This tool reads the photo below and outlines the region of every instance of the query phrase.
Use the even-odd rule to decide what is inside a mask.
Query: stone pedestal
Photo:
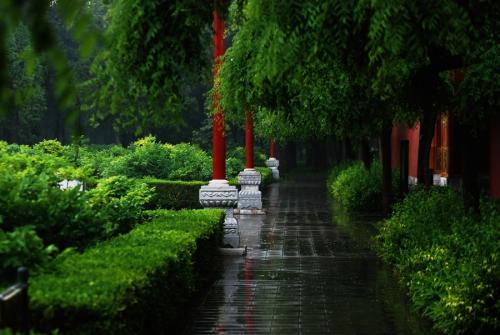
[[[199,200],[201,205],[206,208],[218,208],[226,210],[226,215],[224,223],[224,246],[230,246],[234,248],[238,248],[240,244],[240,239],[239,226],[234,214],[234,208],[238,202],[238,189],[234,186],[230,186],[227,180],[217,179],[209,181],[209,184],[201,187],[199,193]]]
[[[268,167],[271,169],[273,178],[277,180],[279,179],[279,169],[278,171],[279,164],[279,160],[278,160],[273,157],[266,161],[267,168]]]
[[[241,187],[239,194],[239,198],[238,203],[237,210],[239,214],[265,214],[262,210],[262,204],[261,191],[259,190],[259,186],[261,182],[261,174],[253,168],[246,168],[244,171],[240,172],[238,176]]]

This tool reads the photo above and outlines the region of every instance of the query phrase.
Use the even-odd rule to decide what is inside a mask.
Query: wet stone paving
[[[429,328],[409,309],[408,302],[389,268],[383,265],[370,248],[370,236],[374,233],[373,218],[351,220],[336,216],[329,203],[324,178],[311,177],[284,181],[270,185],[264,194],[264,205],[267,215],[240,215],[239,220],[242,246],[248,246],[247,256],[224,256],[221,277],[213,284],[205,298],[195,311],[184,334],[430,334]]]

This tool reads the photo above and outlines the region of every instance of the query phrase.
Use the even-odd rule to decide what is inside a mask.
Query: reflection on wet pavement
[[[225,256],[221,278],[215,282],[202,304],[197,309],[185,334],[430,334],[429,330],[416,315],[410,313],[406,300],[390,270],[385,268],[369,247],[369,237],[374,231],[372,221],[368,219],[345,221],[337,218],[330,208],[323,178],[283,181],[269,186],[264,203],[268,215],[254,216],[240,216],[241,242],[248,247],[247,257]]]

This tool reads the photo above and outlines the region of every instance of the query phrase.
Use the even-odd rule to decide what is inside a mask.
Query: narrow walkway
[[[373,225],[362,220],[349,222],[343,225],[337,223],[328,203],[324,178],[313,177],[308,179],[285,181],[271,185],[267,192],[264,203],[268,214],[264,216],[240,216],[240,224],[242,245],[248,245],[249,251],[246,257],[226,256],[222,276],[212,287],[206,298],[198,308],[186,334],[419,334],[429,334],[418,318],[408,312],[408,306],[393,277],[370,250],[367,244],[366,231],[373,230]]]

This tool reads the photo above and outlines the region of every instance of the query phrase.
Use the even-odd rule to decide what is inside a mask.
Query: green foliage
[[[69,162],[70,148],[62,146],[59,142],[50,140],[41,142],[33,147],[26,146],[0,145],[0,189],[6,190],[0,194],[0,213],[3,217],[3,229],[10,230],[26,225],[33,225],[46,245],[54,244],[62,249],[70,246],[83,248],[95,242],[129,230],[136,224],[142,222],[142,212],[151,198],[153,192],[143,183],[121,176],[98,180],[90,191],[82,192],[79,187],[71,189],[61,190],[58,183],[65,179],[75,179],[85,182],[91,181],[86,167],[76,168]]]
[[[199,193],[200,187],[208,183],[204,181],[175,181],[147,178],[143,181],[156,190],[149,206],[152,208],[181,209],[186,208],[195,209],[201,207],[199,200]]]
[[[183,143],[175,145],[165,144],[158,143],[153,136],[148,136],[135,142],[125,151],[118,150],[118,155],[111,154],[108,158],[104,158],[106,163],[103,164],[95,161],[96,159],[102,161],[103,155],[109,155],[109,153],[101,152],[88,162],[96,165],[95,170],[102,169],[98,172],[103,176],[109,176],[122,175],[134,178],[152,177],[154,178],[174,180],[208,180],[211,174],[211,157],[197,146]]]
[[[88,170],[90,175],[95,176],[102,176],[103,172],[107,168],[116,160],[127,153],[127,149],[121,146],[117,145],[108,145],[104,146],[86,146],[79,148],[79,154],[76,160],[76,164],[83,167]]]
[[[319,137],[334,135],[353,138],[374,134],[380,127],[385,119],[388,108],[379,106],[377,97],[372,96],[369,86],[368,60],[365,51],[367,38],[363,30],[363,26],[355,21],[353,15],[357,3],[336,0],[324,1],[312,0],[297,2],[278,0],[249,0],[243,5],[239,2],[234,5],[231,11],[237,30],[231,47],[227,50],[220,72],[220,79],[216,83],[222,97],[221,102],[230,115],[241,120],[245,108],[249,108],[255,115],[256,131],[260,136],[282,139]]]
[[[346,163],[342,164],[345,168],[339,167],[333,169],[329,179],[330,191],[333,197],[343,208],[349,212],[368,210],[379,210],[381,205],[382,187],[382,168],[379,161],[374,161],[368,171],[361,162],[353,163]],[[397,190],[399,179],[399,172],[393,171],[392,178],[393,191]]]
[[[0,113],[9,112],[9,108],[15,104],[15,100],[19,100],[25,98],[32,99],[31,94],[27,95],[11,86],[11,79],[18,80],[11,75],[14,67],[16,76],[23,72],[13,64],[9,64],[5,55],[6,41],[20,26],[30,32],[30,49],[25,55],[25,63],[23,67],[28,75],[32,74],[41,58],[48,61],[56,74],[55,93],[59,103],[64,108],[71,107],[75,100],[76,94],[74,82],[74,74],[69,65],[66,57],[62,51],[55,36],[54,27],[48,19],[48,12],[55,7],[64,20],[65,25],[71,27],[72,35],[79,43],[82,56],[88,56],[92,51],[99,36],[90,24],[92,20],[88,10],[89,1],[60,0],[55,2],[48,0],[29,2],[7,0],[0,2],[0,10],[3,14],[0,20],[0,24],[3,28],[0,34],[0,90]],[[36,97],[32,106],[42,101]],[[40,86],[36,85],[33,90],[38,90]]]
[[[113,2],[109,12],[111,21],[106,32],[107,46],[100,53],[93,65],[93,73],[97,76],[89,82],[89,111],[93,113],[97,122],[111,115],[114,119],[114,127],[132,129],[139,133],[152,124],[159,126],[178,122],[184,109],[185,91],[190,84],[208,77],[210,44],[213,2],[205,2],[201,5],[197,0],[175,1],[152,0],[146,2],[138,0],[121,0]]]
[[[498,241],[500,237],[500,206],[490,201],[483,201],[481,205],[481,218],[475,217],[464,210],[461,195],[450,189],[437,187],[428,191],[421,189],[412,192],[400,203],[396,205],[392,217],[383,223],[377,239],[379,251],[384,258],[395,265],[408,289],[414,305],[422,312],[434,321],[435,328],[446,334],[495,333],[500,329],[498,318],[500,307],[498,302],[500,282],[500,270],[499,266],[500,248]]]
[[[167,179],[169,174],[170,158],[169,152],[162,144],[158,143],[154,137],[150,136],[134,142],[123,155],[111,160],[104,167],[101,173],[103,177],[122,175],[133,178],[139,178],[148,176]]]
[[[346,160],[347,161],[342,161],[334,166],[332,168],[329,173],[327,180],[327,185],[330,189],[332,185],[335,181],[339,175],[341,173],[345,170],[352,166],[356,164],[355,162]]]
[[[0,213],[3,217],[3,226],[5,230],[12,230],[17,227],[27,225],[33,225],[36,229],[38,235],[43,239],[46,244],[54,244],[62,248],[71,245],[84,245],[97,234],[98,229],[92,213],[86,205],[84,196],[77,188],[61,191],[46,173],[39,174],[32,171],[25,171],[18,173],[3,169],[0,178],[0,189],[4,190],[0,195]]]
[[[245,166],[245,149],[242,147],[235,147],[227,153],[226,162],[226,176],[230,179],[236,177],[240,172],[244,170]]]
[[[212,160],[209,155],[198,147],[194,145],[183,143],[175,145],[164,144],[169,153],[170,165],[168,179],[173,180],[209,180],[212,172]]]
[[[121,176],[117,176],[99,180],[96,187],[85,193],[87,204],[97,220],[103,223],[104,234],[100,238],[111,237],[128,231],[138,224],[143,222],[143,211],[147,206],[153,196],[153,190],[144,183],[140,181]]]
[[[6,232],[0,228],[0,275],[2,279],[12,277],[18,267],[25,266],[34,269],[45,264],[48,260],[51,253],[58,249],[53,246],[45,247],[43,241],[37,234],[33,226],[24,226],[15,229],[9,232]],[[1,220],[0,225],[1,228]]]
[[[35,328],[40,330],[59,329],[64,333],[79,334],[101,333],[114,334],[160,333],[171,330],[177,318],[181,317],[187,302],[200,286],[204,278],[210,278],[216,268],[213,266],[222,229],[223,212],[219,210],[199,210],[195,211],[154,211],[150,213],[152,222],[137,227],[129,233],[89,249],[81,254],[74,252],[63,253],[55,259],[49,271],[31,279],[30,286],[31,306],[34,316]]]

